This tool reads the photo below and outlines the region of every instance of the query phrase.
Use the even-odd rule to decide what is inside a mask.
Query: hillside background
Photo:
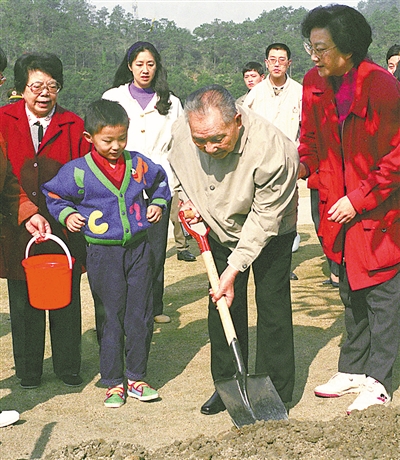
[[[210,23],[205,23],[191,31],[179,27],[167,18],[153,21],[145,18],[135,19],[132,14],[117,5],[111,12],[104,8],[98,9],[86,0],[0,0],[0,45],[7,54],[9,65],[5,72],[8,81],[0,89],[0,106],[7,103],[6,92],[13,86],[13,66],[16,59],[26,51],[46,51],[56,53],[63,62],[65,86],[59,97],[60,104],[82,116],[88,103],[98,98],[111,86],[115,72],[122,59],[127,48],[137,40],[151,41],[161,53],[163,62],[168,72],[168,79],[171,90],[183,100],[192,91],[207,84],[218,83],[228,88],[235,97],[239,97],[246,89],[242,81],[241,68],[249,60],[263,62],[265,49],[268,44],[277,41],[287,43],[292,52],[291,77],[300,82],[313,63],[303,49],[300,25],[308,10],[304,8],[281,7],[268,12],[264,11],[257,19],[236,23],[232,21],[225,22],[217,19]],[[368,20],[373,30],[373,42],[370,48],[370,57],[380,65],[385,66],[385,55],[391,45],[399,43],[400,5],[399,0],[369,0],[358,3],[357,8]]]

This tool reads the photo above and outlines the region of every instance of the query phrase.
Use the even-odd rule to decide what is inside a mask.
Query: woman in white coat
[[[167,160],[167,148],[171,138],[171,128],[173,123],[183,112],[180,100],[170,93],[166,76],[166,72],[162,65],[160,55],[154,46],[147,42],[136,42],[127,51],[115,75],[113,87],[104,93],[102,97],[109,100],[116,101],[127,110],[130,121],[128,132],[127,150],[140,152],[157,164],[161,164],[167,172],[171,188],[173,183],[171,168]],[[148,230],[148,236],[154,258],[154,317],[156,322],[169,322],[170,318],[163,314],[164,268],[166,253],[170,207],[159,223]]]

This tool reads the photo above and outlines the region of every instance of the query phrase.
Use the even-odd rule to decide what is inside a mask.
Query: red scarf
[[[115,187],[120,188],[122,184],[125,172],[125,160],[123,154],[119,157],[115,165],[111,165],[107,159],[102,156],[98,153],[92,144],[91,154],[94,161],[104,175],[112,182]]]

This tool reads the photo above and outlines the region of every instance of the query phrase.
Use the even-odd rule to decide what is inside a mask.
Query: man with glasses
[[[278,128],[291,140],[297,145],[299,133],[301,113],[302,89],[302,85],[290,78],[287,72],[291,64],[291,52],[288,46],[282,43],[273,43],[266,48],[266,57],[265,62],[269,73],[267,77],[257,85],[249,92],[244,101],[243,106],[248,107],[268,120]],[[293,248],[293,252],[297,250],[301,237],[297,234]],[[290,280],[297,280],[298,278],[296,274],[291,271]]]
[[[265,62],[269,73],[265,80],[256,85],[248,94],[244,102],[244,107],[249,107],[272,123],[294,142],[298,139],[301,112],[302,86],[297,82],[290,78],[287,73],[291,63],[291,52],[288,46],[282,43],[273,43],[266,48],[266,57]]]

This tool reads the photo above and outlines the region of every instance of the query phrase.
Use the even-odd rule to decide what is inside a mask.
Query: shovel
[[[288,420],[288,415],[286,409],[275,388],[269,376],[264,374],[254,375],[248,375],[244,363],[240,347],[227,303],[224,296],[217,303],[217,307],[227,341],[231,351],[236,370],[236,374],[231,378],[223,379],[215,381],[215,387],[236,427],[240,428],[245,425],[253,424],[258,420]],[[189,217],[191,211],[179,211],[179,218],[187,232],[197,241],[205,264],[212,291],[217,292],[219,285],[219,278],[208,241],[208,235],[210,228],[201,223],[190,226],[185,220],[185,216]]]

